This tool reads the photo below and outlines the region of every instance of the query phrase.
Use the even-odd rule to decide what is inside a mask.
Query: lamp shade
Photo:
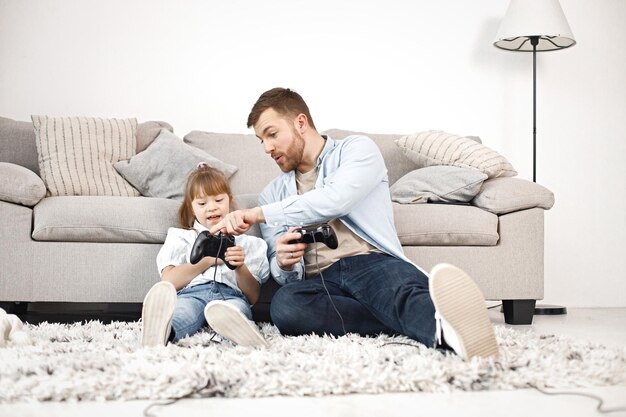
[[[576,42],[558,0],[511,0],[505,16],[501,23],[494,45],[499,48],[513,51],[532,52],[531,36],[538,38],[537,51],[548,51],[572,47]]]

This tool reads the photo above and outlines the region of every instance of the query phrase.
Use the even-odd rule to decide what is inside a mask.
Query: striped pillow
[[[502,155],[471,138],[448,133],[432,130],[412,134],[399,138],[395,142],[405,155],[420,168],[437,165],[447,165],[465,168],[473,168],[485,173],[489,178],[514,176],[518,173],[509,162]]]
[[[109,119],[82,117],[69,117],[57,118],[33,115],[32,119],[35,132],[40,173],[47,189],[47,196],[65,196],[72,195],[95,196],[139,196],[138,192],[117,173],[113,166],[115,162],[129,159],[135,155],[137,119]]]

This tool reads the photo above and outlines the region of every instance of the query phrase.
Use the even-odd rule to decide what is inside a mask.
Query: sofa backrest
[[[224,162],[237,166],[238,171],[229,179],[233,195],[244,194],[258,194],[273,179],[282,173],[270,156],[266,155],[258,138],[252,134],[231,134],[197,131],[193,131],[184,136],[183,141],[190,145],[201,149]]]
[[[39,175],[38,154],[36,146],[36,138],[32,122],[18,121],[8,118],[0,117],[0,162],[7,162],[22,166],[29,169]],[[136,151],[140,152],[146,149],[152,142],[163,128],[173,131],[172,126],[165,122],[157,121],[149,121],[138,124],[136,133],[137,147]]]
[[[258,193],[273,179],[280,174],[280,170],[273,160],[265,154],[258,138],[252,134],[229,134],[193,131],[184,136],[185,143],[200,148],[219,159],[240,168],[230,179],[232,189],[234,194]],[[8,162],[23,166],[39,175],[38,157],[34,130],[32,122],[18,121],[0,116],[0,162]],[[333,129],[322,132],[337,140],[353,134],[363,134],[373,139],[380,149],[387,166],[390,186],[396,182],[400,177],[414,169],[415,165],[404,156],[393,141],[402,135],[386,134],[371,134],[346,130]],[[139,123],[137,130],[137,151],[141,152],[153,141],[163,127],[173,130],[169,124],[162,122],[149,122]]]
[[[409,172],[418,167],[406,157],[394,141],[404,135],[397,134],[374,134],[354,131],[335,129],[331,129],[321,133],[327,134],[334,139],[342,139],[350,135],[358,134],[368,136],[376,143],[380,150],[386,165],[388,171],[389,185],[393,185],[397,180]]]
[[[258,138],[252,134],[230,134],[196,131],[192,131],[184,137],[185,143],[203,150],[213,156],[227,163],[237,166],[239,170],[230,178],[231,189],[235,195],[240,194],[258,193],[273,179],[281,173],[277,165],[263,150]],[[328,135],[334,139],[342,139],[350,135],[361,134],[368,136],[379,146],[387,167],[390,185],[407,173],[416,168],[414,164],[405,157],[393,141],[402,135],[384,134],[371,134],[335,129],[321,132]]]

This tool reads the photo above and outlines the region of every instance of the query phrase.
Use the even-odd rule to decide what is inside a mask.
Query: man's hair
[[[247,126],[249,128],[254,126],[258,121],[262,113],[267,109],[271,108],[281,115],[293,118],[302,113],[307,117],[310,126],[315,129],[314,123],[307,105],[301,96],[296,92],[287,88],[282,88],[278,87],[267,91],[262,94],[254,105],[248,117]]]

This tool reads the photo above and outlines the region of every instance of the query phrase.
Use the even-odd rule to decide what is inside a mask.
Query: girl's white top
[[[193,229],[169,228],[167,234],[166,239],[156,258],[159,274],[169,265],[176,266],[190,262],[190,253],[199,232],[203,231],[208,229],[195,220]],[[269,279],[269,263],[267,257],[267,243],[259,237],[244,235],[235,236],[235,245],[243,247],[245,256],[245,264],[255,279],[262,284]],[[202,273],[195,277],[191,281],[185,288],[212,281],[215,273],[215,280],[225,284],[234,289],[241,291],[237,284],[235,272],[223,264],[216,267],[212,266]]]

